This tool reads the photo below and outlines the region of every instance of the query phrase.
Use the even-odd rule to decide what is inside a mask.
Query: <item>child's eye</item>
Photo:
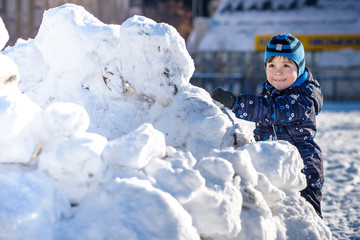
[[[272,64],[268,64],[269,69],[270,68],[272,68],[276,65]]]
[[[286,68],[290,67],[290,65],[286,64],[284,64],[285,69]]]

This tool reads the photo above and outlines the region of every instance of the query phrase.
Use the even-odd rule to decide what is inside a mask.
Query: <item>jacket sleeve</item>
[[[274,97],[271,97],[267,95],[262,96],[246,95],[241,95],[236,98],[234,106],[232,110],[238,118],[254,122],[259,122],[265,124],[285,124],[290,123],[294,121],[302,121],[306,118],[310,117],[311,112],[314,111],[314,103],[312,99],[303,95],[296,94],[298,95],[292,94],[294,95],[286,95]]]

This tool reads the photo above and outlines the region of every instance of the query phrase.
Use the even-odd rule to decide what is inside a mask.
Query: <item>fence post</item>
[[[337,86],[337,79],[334,77],[332,81],[333,82],[332,86],[333,84],[333,91],[332,96],[333,94],[333,100],[338,101]]]
[[[16,31],[15,36],[16,34],[16,39],[18,39],[21,35],[22,19],[22,0],[16,0]]]
[[[7,0],[2,0],[2,17],[4,24],[7,20]]]
[[[35,20],[35,0],[29,0],[29,21],[28,25],[29,23],[28,29],[29,27],[29,35],[30,37],[34,37]]]
[[[99,18],[102,22],[106,22],[104,21],[105,13],[105,2],[103,1],[97,1],[97,10]]]

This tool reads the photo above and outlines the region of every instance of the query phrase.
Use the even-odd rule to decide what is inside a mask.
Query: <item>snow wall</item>
[[[0,56],[0,223],[0,239],[220,239],[331,239],[331,233],[309,204],[300,197],[299,191],[305,187],[305,177],[301,172],[303,163],[295,147],[283,141],[255,143],[248,128],[240,120],[235,123],[212,100],[207,92],[190,84],[189,80],[194,70],[194,65],[183,40],[173,27],[141,16],[134,16],[121,25],[106,25],[79,6],[67,4],[45,12],[38,34],[34,39],[18,40],[15,46],[7,47]],[[2,23],[0,27],[2,49],[8,39],[7,32]]]

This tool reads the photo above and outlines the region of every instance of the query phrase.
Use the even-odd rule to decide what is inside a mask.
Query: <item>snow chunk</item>
[[[186,49],[185,41],[176,30],[175,28],[165,23],[159,24],[152,20],[142,16],[135,16],[125,21],[121,27],[121,32],[120,45],[122,54],[119,56],[123,72],[123,77],[135,90],[138,95],[144,95],[153,99],[164,105],[168,104],[173,96],[176,95],[181,86],[189,82],[194,70],[194,63]]]
[[[241,230],[241,221],[240,216],[242,209],[242,196],[239,190],[234,185],[228,183],[223,189],[213,190],[209,188],[203,188],[196,196],[193,200],[188,203],[183,205],[193,218],[194,224],[201,236],[208,237],[211,239],[219,239],[234,238]]]
[[[240,149],[249,152],[254,166],[256,170],[266,175],[272,183],[275,186],[286,192],[298,192],[306,187],[306,177],[301,171],[304,167],[303,161],[296,147],[285,141],[274,141],[270,142],[263,142],[251,143]]]
[[[66,237],[73,239],[127,239],[131,240],[142,239],[172,239],[177,240],[200,239],[196,230],[192,225],[192,220],[190,216],[178,202],[168,194],[153,187],[148,181],[133,179],[118,179],[109,186],[105,186],[89,196],[79,208],[75,217],[63,225]]]
[[[233,168],[235,172],[235,174],[239,175],[242,179],[250,182],[253,186],[257,185],[258,181],[258,176],[256,171],[251,161],[251,160],[250,156],[248,152],[244,151],[235,150],[235,149],[231,147],[220,150],[214,149],[210,154],[210,156],[215,156],[223,158],[227,160],[231,163]]]
[[[77,104],[71,103],[58,102],[52,104],[44,110],[42,118],[43,118],[44,126],[53,137],[62,136],[69,137],[77,134],[86,131],[89,126],[89,117],[85,109],[81,106]]]
[[[212,185],[215,184],[223,186],[226,182],[230,182],[233,178],[234,174],[234,169],[233,169],[231,164],[227,161],[218,157],[206,157],[201,159],[198,163],[196,167],[200,172],[202,176],[206,179],[206,181]]]
[[[165,108],[152,114],[153,122],[154,126],[165,134],[167,144],[172,146],[190,151],[195,157],[199,159],[204,156],[207,156],[211,149],[220,148],[221,140],[227,128],[231,125],[230,121],[213,102],[210,96],[205,90],[189,85],[187,85],[180,89],[178,94],[174,96],[172,104]]]
[[[40,169],[45,170],[54,180],[67,183],[78,184],[94,181],[94,179],[100,179],[103,168],[104,167],[100,155],[107,142],[105,138],[97,134],[85,133],[80,136],[80,135],[75,138],[70,138],[62,137],[56,138],[44,145],[40,155],[38,164]]]
[[[270,207],[272,207],[276,205],[280,202],[285,199],[286,195],[283,191],[274,186],[266,176],[262,173],[258,173],[258,184],[254,187],[262,193],[267,203]]]
[[[193,200],[200,190],[205,187],[205,180],[198,171],[193,169],[193,164],[190,165],[188,159],[192,160],[193,158],[191,154],[185,154],[178,152],[173,153],[168,153],[164,160],[159,159],[155,159],[151,160],[149,164],[144,169],[147,175],[155,179],[157,188],[169,193],[178,200],[181,204],[185,204],[190,201]]]
[[[97,97],[118,95],[121,90],[121,81],[119,75],[115,75],[117,82],[112,78],[112,88],[115,84],[117,87],[113,89],[107,86],[106,76],[117,73],[118,65],[111,68],[109,66],[114,60],[114,56],[120,55],[118,45],[119,43],[120,25],[108,25],[101,22],[82,7],[71,4],[65,4],[65,5],[45,11],[38,33],[34,40],[24,41],[18,41],[14,48],[6,48],[6,54],[13,58],[20,66],[21,74],[27,81],[21,82],[21,86],[25,92],[29,92],[31,97],[40,105],[45,108],[49,104],[54,101],[73,102],[81,105],[88,110],[97,106],[98,102]],[[29,59],[23,59],[21,52],[32,57]],[[36,61],[35,67],[30,59]]]
[[[243,197],[243,208],[241,213],[242,225],[242,230],[238,236],[238,239],[276,239],[277,231],[278,227],[272,215],[271,210],[267,204],[265,199],[261,192],[256,189],[248,182],[242,182],[241,188],[241,192]]]
[[[117,164],[121,166],[125,166],[139,169],[145,167],[149,162],[153,158],[160,157],[160,158],[164,156],[166,151],[165,138],[163,134],[159,131],[154,128],[151,124],[145,123],[138,128],[134,131],[128,134],[116,139],[111,141],[105,149],[103,153],[103,158],[109,161]]]
[[[57,8],[51,9],[45,12],[41,26],[35,39],[36,44],[40,51],[46,63],[53,67],[51,70],[56,71],[62,71],[65,69],[68,71],[77,70],[79,65],[79,60],[84,63],[88,63],[89,62],[85,59],[90,57],[85,49],[91,44],[92,39],[89,37],[91,36],[100,40],[98,43],[99,50],[106,50],[101,48],[102,46],[100,35],[106,33],[114,32],[113,26],[104,24],[88,12],[82,7],[71,4],[67,4]],[[84,74],[89,71],[92,65],[81,64],[81,66]],[[61,38],[57,37],[66,35],[69,37]],[[101,40],[106,41],[106,39]],[[102,36],[106,37],[107,35]]]
[[[98,184],[103,177],[103,173],[107,164],[101,159],[100,155],[108,141],[105,138],[99,135],[90,133],[84,133],[75,137],[61,137],[55,138],[45,144],[44,145],[38,158],[38,168],[46,173],[55,181],[54,184],[57,185],[61,192],[71,200],[77,202],[81,200],[83,196],[87,194],[90,184]]]
[[[194,224],[197,228],[201,236],[208,237],[211,239],[215,239],[234,238],[241,230],[241,221],[240,217],[242,206],[242,196],[239,189],[236,184],[239,181],[233,181],[234,170],[229,162],[218,157],[207,157],[200,160],[196,166],[196,167],[205,178],[207,188],[203,188],[192,201],[184,205],[193,218]]]
[[[253,135],[246,126],[238,123],[237,123],[232,126],[228,128],[222,139],[221,148],[232,147],[236,148],[241,147],[249,143],[254,142],[255,142]]]

